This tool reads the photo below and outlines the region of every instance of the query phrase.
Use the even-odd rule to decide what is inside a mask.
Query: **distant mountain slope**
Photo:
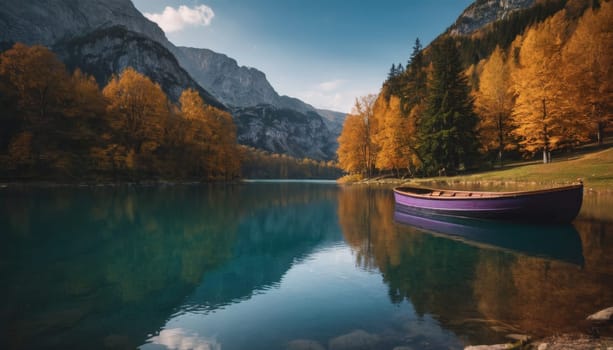
[[[159,43],[137,33],[127,30],[123,25],[95,30],[87,34],[57,43],[53,48],[71,70],[77,67],[94,76],[100,85],[104,86],[112,76],[128,67],[132,67],[157,82],[172,100],[177,101],[184,89],[189,88],[197,90],[207,104],[223,109],[226,107],[195,82],[185,70],[181,67],[173,54]]]
[[[239,142],[276,153],[283,153],[300,158],[307,156],[316,159],[333,159],[338,145],[336,140],[340,134],[345,115],[344,113],[316,109],[312,106],[298,99],[279,95],[268,81],[265,74],[257,69],[238,65],[237,61],[225,55],[206,49],[178,47],[182,54],[178,58],[199,84],[231,108],[238,126]],[[305,120],[322,120],[324,125],[320,128],[305,128],[294,125],[290,121],[300,123]],[[311,150],[308,150],[307,139],[312,139]],[[256,116],[267,120],[255,121]],[[276,118],[274,124],[269,118]],[[298,128],[300,136],[296,138]],[[292,139],[282,139],[286,136]]]
[[[318,160],[325,160],[334,159],[336,150],[335,136],[328,128],[323,118],[315,112],[302,113],[291,109],[284,109],[271,105],[257,105],[259,106],[236,108],[232,110],[238,129],[238,137],[239,143],[275,153],[283,153],[298,158],[310,158]]]
[[[342,130],[344,121],[347,115],[346,113],[338,112],[329,110],[321,109],[317,109],[317,113],[323,117],[325,122],[332,133],[340,135]]]
[[[224,109],[232,109],[239,132],[239,139],[249,145],[260,145],[267,150],[299,157],[308,156],[318,159],[333,159],[335,155],[335,144],[338,134],[327,129],[340,130],[322,119],[313,106],[309,105],[298,99],[279,95],[267,80],[265,74],[256,69],[239,66],[233,58],[204,49],[178,48],[168,41],[161,29],[142,15],[129,0],[4,0],[0,10],[0,48],[7,48],[9,42],[22,42],[30,45],[41,44],[52,48],[71,69],[79,67],[85,72],[94,75],[100,85],[104,86],[111,76],[130,66],[157,82],[173,101],[177,101],[184,88],[195,88],[208,104]],[[273,122],[268,119],[257,122],[250,119],[248,124],[243,125],[245,115],[276,118]],[[267,140],[252,138],[259,133],[272,138]]]
[[[130,0],[21,0],[3,0],[0,9],[0,41],[11,41],[50,46],[60,40],[80,36],[97,29],[119,25],[125,26],[127,30],[139,33],[159,43],[168,48],[172,45],[166,38],[162,30],[154,23],[145,18],[134,6]]]
[[[227,105],[235,107],[251,107],[262,104],[267,104],[282,108],[295,110],[303,113],[316,111],[314,107],[298,99],[286,96],[280,96],[271,85],[264,73],[254,68],[243,66],[239,66],[236,60],[227,56],[208,49],[201,49],[186,47],[178,47],[181,54],[177,56],[181,63],[198,83]]]
[[[468,35],[480,29],[493,22],[506,18],[512,13],[516,11],[531,7],[535,4],[535,0],[477,0],[467,8],[463,12],[449,30],[452,35]]]
[[[219,108],[225,109],[225,106],[196,83],[180,65],[173,53],[176,49],[167,39],[161,29],[154,23],[145,18],[133,5],[130,0],[31,0],[27,1],[5,0],[0,8],[0,42],[22,42],[28,44],[40,44],[53,48],[71,69],[78,67],[88,74],[94,75],[99,83],[104,86],[112,74],[118,74],[129,66],[146,75],[159,84],[172,100],[177,101],[183,89],[193,88],[199,91],[205,102]]]

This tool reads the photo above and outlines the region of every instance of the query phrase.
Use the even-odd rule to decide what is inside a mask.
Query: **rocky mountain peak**
[[[531,7],[535,4],[535,0],[477,0],[467,8],[464,11],[450,28],[449,31],[452,35],[468,35],[482,28],[491,23],[505,18],[516,11]]]
[[[219,99],[227,105],[240,107],[253,106],[263,104],[278,105],[279,96],[267,80],[264,73],[256,69],[239,65],[235,59],[208,49],[200,49],[184,47],[178,47],[182,55],[178,57],[181,63],[197,82],[210,91]]]
[[[165,36],[164,32],[154,23],[145,18],[134,6],[130,0],[27,0],[3,0],[2,9],[0,13],[0,41],[17,41],[29,44],[39,44],[50,46],[58,41],[82,35],[95,30],[121,25],[134,32],[139,33],[151,39],[160,43],[167,48],[172,46]]]

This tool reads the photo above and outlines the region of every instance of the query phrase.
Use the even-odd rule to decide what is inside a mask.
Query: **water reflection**
[[[2,228],[0,266],[3,285],[0,294],[3,305],[0,315],[5,348],[55,348],[80,347],[91,339],[99,340],[93,347],[133,348],[152,330],[159,326],[207,271],[230,258],[235,235],[238,213],[222,210],[223,205],[234,201],[237,188],[226,188],[213,198],[203,188],[180,188],[159,191],[147,188],[107,188],[103,190],[48,189],[22,190],[2,194],[0,224]]]
[[[395,222],[393,197],[389,189],[357,186],[345,187],[315,183],[254,183],[228,186],[204,186],[72,188],[3,190],[0,194],[0,274],[1,278],[0,349],[68,348],[222,349],[349,349],[357,347],[379,349],[399,347],[460,349],[467,344],[501,342],[507,333],[525,332],[537,335],[576,329],[578,321],[599,308],[613,305],[613,219],[603,207],[613,206],[613,196],[586,194],[583,211],[571,227],[541,235],[517,230],[496,238],[469,227],[470,240],[449,239],[424,223]],[[465,232],[461,222],[452,223],[451,233]]]
[[[579,265],[583,264],[582,246],[580,238],[575,228],[571,224],[561,225],[534,225],[530,224],[474,220],[474,219],[428,215],[402,207],[396,207],[394,214],[395,221],[402,224],[423,229],[434,234],[441,234],[451,239],[459,239],[464,243],[477,246],[485,249],[506,250],[531,256],[536,256],[570,262]]]
[[[485,233],[492,227],[467,227],[464,222],[436,223],[430,220],[396,212],[396,219],[407,224],[394,225],[393,201],[388,192],[369,188],[352,188],[341,192],[339,200],[339,218],[347,241],[356,252],[356,263],[367,268],[381,271],[392,302],[410,301],[419,314],[431,315],[470,343],[490,342],[509,333],[522,332],[535,335],[545,335],[563,331],[581,330],[581,321],[590,313],[613,304],[613,271],[611,257],[613,250],[613,223],[598,210],[606,199],[611,206],[611,199],[587,197],[581,214],[574,224],[576,229],[567,226],[554,231],[542,230],[536,235],[510,226],[495,228],[502,233],[510,233],[514,236],[489,236]],[[433,235],[432,231],[448,234],[471,236],[463,241],[440,234]]]
[[[225,186],[130,187],[30,189],[6,190],[0,195],[0,272],[4,288],[0,290],[3,306],[0,312],[0,347],[9,349],[86,347],[91,348],[135,348],[163,327],[169,316],[193,310],[215,310],[275,287],[288,269],[320,244],[341,239],[336,224],[336,186],[282,184],[275,186],[251,185]],[[204,340],[187,333],[163,329],[154,340],[166,344],[192,343],[197,339]]]

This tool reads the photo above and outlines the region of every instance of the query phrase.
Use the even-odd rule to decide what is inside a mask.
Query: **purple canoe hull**
[[[583,191],[583,184],[568,186],[545,190],[520,192],[490,192],[439,190],[405,186],[394,189],[395,200],[397,205],[433,214],[496,220],[503,220],[527,222],[558,223],[570,223],[577,215],[582,205]]]

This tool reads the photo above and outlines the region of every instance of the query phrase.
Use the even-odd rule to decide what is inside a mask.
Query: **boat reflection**
[[[396,206],[393,219],[398,223],[415,227],[437,235],[442,235],[448,238],[460,240],[468,244],[484,248],[514,252],[530,256],[534,256],[563,261],[583,266],[584,262],[582,251],[582,243],[576,228],[570,224],[549,226],[531,224],[487,221],[465,218],[433,215],[429,215],[403,207]]]

